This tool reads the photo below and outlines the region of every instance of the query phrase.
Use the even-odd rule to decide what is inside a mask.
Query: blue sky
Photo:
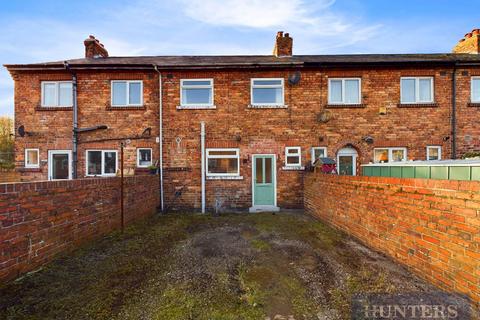
[[[275,32],[282,30],[290,33],[294,39],[294,54],[375,53],[415,53],[448,52],[464,34],[480,26],[479,1],[447,0],[321,0],[314,1],[294,0],[170,0],[166,1],[144,0],[105,0],[23,1],[0,0],[0,64],[11,63],[29,63],[82,57],[84,53],[83,40],[91,33],[103,42],[112,56],[139,55],[242,54],[271,54]],[[13,81],[3,67],[0,71],[0,115],[13,115]]]

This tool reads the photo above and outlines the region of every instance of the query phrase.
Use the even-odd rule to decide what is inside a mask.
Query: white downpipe
[[[205,213],[206,200],[205,199],[205,124],[202,120],[201,125],[201,197],[202,209],[202,213]]]
[[[162,81],[162,75],[158,69],[157,65],[154,65],[154,70],[158,73],[159,79],[159,160],[160,182],[160,196],[161,208],[161,212],[164,212],[164,196],[163,173],[163,105],[162,86],[163,88]]]

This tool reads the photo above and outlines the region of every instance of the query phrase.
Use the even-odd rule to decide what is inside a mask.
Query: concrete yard
[[[116,233],[57,259],[46,267],[0,288],[0,319],[242,319],[348,319],[350,315],[350,297],[355,292],[398,292],[435,291],[434,287],[422,281],[388,258],[372,251],[353,239],[301,213],[282,213],[275,214],[228,214],[219,216],[188,214],[153,217],[142,223],[129,227],[124,234]]]

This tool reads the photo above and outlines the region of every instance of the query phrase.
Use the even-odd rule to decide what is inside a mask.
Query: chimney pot
[[[108,52],[105,48],[103,44],[102,45],[98,39],[97,39],[92,35],[91,35],[84,41],[85,49],[85,57],[88,58],[97,58],[101,57],[105,58],[108,57]]]
[[[465,34],[464,38],[459,40],[459,41],[453,49],[452,52],[455,53],[479,54],[480,54],[480,29],[473,29],[472,31],[466,34]]]
[[[273,50],[273,54],[277,57],[287,57],[292,56],[293,50],[293,39],[288,35],[290,34],[286,32],[284,36],[283,31],[278,31],[276,36],[274,49]]]

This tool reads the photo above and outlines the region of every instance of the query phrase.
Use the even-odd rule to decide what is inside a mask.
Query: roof
[[[152,69],[154,64],[160,69],[197,69],[238,68],[255,68],[262,67],[266,68],[285,67],[351,66],[362,65],[431,64],[439,64],[450,65],[454,63],[461,64],[471,64],[480,65],[480,55],[470,54],[436,53],[438,54],[362,54],[340,55],[296,55],[289,57],[277,57],[272,55],[224,56],[141,56],[123,57],[89,58],[71,59],[66,61],[71,68],[82,69]],[[65,69],[64,61],[55,61],[51,62],[27,64],[5,64],[9,70],[31,70],[54,69]]]

